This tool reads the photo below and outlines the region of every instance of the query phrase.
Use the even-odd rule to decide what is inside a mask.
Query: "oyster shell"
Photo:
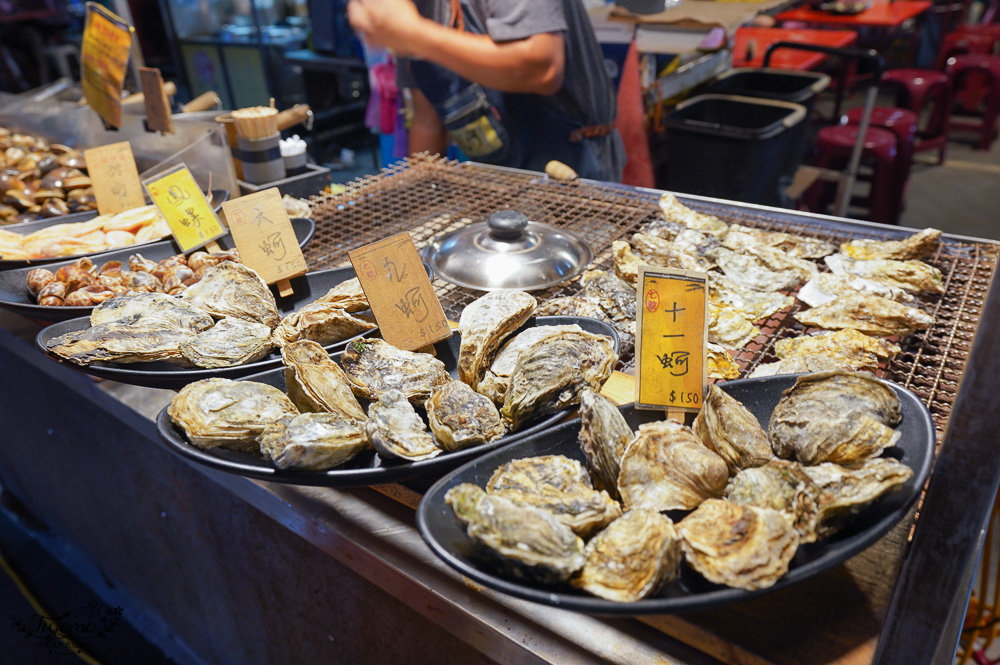
[[[496,407],[490,399],[473,391],[469,386],[459,381],[452,381],[433,389],[425,404],[430,428],[439,445],[447,451],[453,451],[487,443],[504,435],[505,429]]]
[[[314,302],[305,306],[283,318],[274,331],[275,342],[281,346],[302,340],[311,340],[323,345],[332,344],[353,337],[377,327],[374,323],[352,315],[338,303]]]
[[[604,599],[622,602],[632,602],[654,595],[663,585],[678,577],[680,561],[680,538],[672,521],[655,511],[638,509],[630,511],[619,518],[592,539],[585,548],[586,563],[580,573],[571,581],[574,585]]]
[[[356,399],[347,376],[342,368],[330,358],[329,354],[316,342],[305,340],[286,345],[282,350],[282,360],[286,368],[284,372],[287,394],[301,412],[331,412],[345,418],[363,421],[367,418],[365,412]]]
[[[274,297],[269,288],[257,273],[243,264],[230,261],[225,261],[207,269],[200,281],[186,289],[181,296],[183,300],[210,313],[217,318],[232,317],[261,323],[274,330],[280,321]]]
[[[714,263],[702,257],[690,254],[675,247],[673,242],[656,236],[641,233],[637,233],[632,236],[631,243],[638,255],[642,262],[656,266],[670,268],[677,268],[696,271],[703,271],[712,267]],[[617,257],[616,259],[616,273],[617,271]]]
[[[777,510],[741,505],[718,499],[708,499],[677,525],[682,538],[682,550],[688,563],[708,580],[715,583],[750,591],[770,587],[787,572],[788,566],[798,547],[798,536],[791,524]]]
[[[804,466],[797,462],[776,459],[763,466],[741,470],[728,483],[724,498],[732,503],[773,509],[781,513],[796,530],[800,544],[815,542],[818,538],[816,529],[819,518],[821,489],[812,479]]]
[[[722,241],[725,246],[736,251],[753,244],[769,246],[783,251],[788,255],[795,258],[810,259],[822,258],[836,251],[836,247],[831,243],[815,238],[781,232],[767,231],[755,228],[732,224]]]
[[[168,407],[168,414],[174,422],[184,430],[191,444],[204,449],[219,447],[246,452],[259,453],[258,437],[267,425],[287,416],[297,415],[298,411],[289,398],[274,387],[250,381],[235,381],[219,378],[211,378],[194,382],[181,389]]]
[[[702,407],[696,418],[692,428],[707,448],[718,454],[726,462],[730,474],[735,474],[742,469],[762,466],[775,458],[766,434],[753,414],[745,406],[714,384],[709,387]]]
[[[356,277],[345,281],[333,287],[324,295],[313,302],[337,306],[347,312],[353,313],[369,309],[369,302],[361,286],[359,279]]]
[[[559,315],[574,316],[583,316],[597,319],[614,327],[619,336],[620,356],[625,357],[633,352],[635,341],[635,321],[623,319],[614,322],[594,300],[580,295],[550,299],[540,304],[535,313],[539,316]]]
[[[730,278],[750,289],[767,292],[793,289],[803,282],[803,278],[797,270],[789,269],[772,270],[758,257],[748,254],[738,254],[722,247],[716,254],[716,260],[721,270]]]
[[[503,405],[510,382],[510,377],[513,372],[521,352],[543,342],[546,338],[566,332],[585,332],[576,324],[556,326],[538,326],[526,329],[509,340],[503,345],[476,388],[477,392],[487,397],[499,406]]]
[[[615,499],[619,498],[617,483],[620,471],[621,459],[629,442],[634,438],[634,434],[619,409],[597,391],[586,388],[581,391],[580,412],[581,423],[579,437],[581,448],[587,458],[590,471],[597,487],[606,490]]]
[[[725,251],[717,237],[692,229],[684,229],[673,239],[673,247],[677,250],[696,258],[700,264],[709,268],[715,268],[718,254]]]
[[[803,285],[796,294],[796,298],[812,307],[817,307],[828,303],[843,295],[875,295],[904,303],[913,301],[914,297],[902,289],[892,286],[880,281],[847,274],[819,273]]]
[[[90,316],[91,327],[109,323],[116,323],[124,325],[137,325],[147,328],[181,328],[198,332],[214,326],[214,320],[206,311],[164,293],[139,293],[131,295],[123,295],[106,301],[95,307]]]
[[[901,351],[900,347],[885,340],[870,336],[852,329],[845,329],[834,332],[780,339],[775,342],[775,354],[782,359],[798,356],[819,355],[840,356],[852,359],[867,359],[876,361],[885,361],[894,357]]]
[[[378,400],[370,405],[365,429],[371,443],[382,457],[388,459],[400,458],[410,461],[416,461],[433,458],[442,452],[428,431],[426,426],[402,392],[393,388],[381,393]]]
[[[604,491],[598,491],[593,488],[590,477],[580,462],[560,455],[550,455],[512,460],[496,469],[487,484],[486,490],[489,494],[503,497],[519,505],[529,505],[547,510],[573,530],[578,535],[585,538],[608,525],[622,514],[621,507]]]
[[[546,510],[527,506],[520,506],[502,497],[490,495],[476,485],[465,483],[452,488],[445,494],[445,502],[451,507],[459,521],[466,526],[467,535],[477,544],[481,553],[487,556],[506,574],[516,578],[537,580],[543,583],[556,583],[565,581],[584,565],[583,542],[571,529]]]
[[[770,317],[777,312],[793,305],[795,301],[794,297],[785,295],[778,292],[762,292],[744,287],[737,282],[717,273],[709,273],[709,300],[720,307],[726,307],[738,313],[749,321],[755,321]]]
[[[867,335],[884,336],[906,335],[917,330],[926,330],[934,324],[934,318],[918,308],[910,307],[882,297],[867,295],[851,295],[840,297],[824,305],[801,311],[793,315],[797,320],[807,326],[836,330],[848,328],[856,330]]]
[[[900,488],[912,477],[913,471],[905,465],[891,458],[876,458],[867,461],[858,469],[850,469],[831,463],[825,463],[814,466],[806,466],[801,468],[821,490],[817,531],[820,537],[826,537],[839,529],[847,518],[859,512],[868,505],[885,495]]]
[[[732,349],[741,349],[762,332],[748,320],[735,311],[727,307],[719,307],[710,302],[708,303],[709,317],[707,336],[708,342]]]
[[[521,352],[513,370],[501,414],[511,425],[511,429],[516,429],[531,419],[579,403],[579,391],[586,385],[598,390],[610,376],[618,359],[611,341],[606,337],[585,332],[568,331],[544,338],[544,342]]]
[[[852,358],[836,355],[805,355],[783,359],[776,362],[759,364],[747,378],[757,378],[777,375],[816,372],[835,370],[862,371],[873,373],[879,368],[877,362],[866,358]]]
[[[680,509],[687,510],[695,508],[705,499],[722,496],[729,477],[726,461],[704,446],[701,441],[691,429],[675,421],[668,420],[641,425],[636,436],[628,445],[622,458],[618,486],[625,510],[644,508],[659,511]]]
[[[876,259],[906,260],[923,258],[934,252],[939,242],[942,232],[933,228],[927,228],[901,241],[879,241],[868,239],[858,239],[847,242],[841,245],[841,252],[856,259],[868,260]]]
[[[666,220],[680,224],[692,229],[698,230],[715,235],[724,235],[728,230],[730,226],[715,216],[698,212],[684,205],[671,193],[664,193],[659,200],[658,205]]]
[[[807,465],[814,465],[826,462],[853,464],[877,457],[887,448],[895,445],[900,435],[894,428],[901,420],[900,402],[893,389],[866,373],[836,370],[799,377],[793,387],[786,390],[771,415],[768,433],[775,455],[785,459],[795,459]]]
[[[286,417],[265,427],[259,439],[260,451],[280,469],[316,471],[329,469],[342,465],[369,446],[363,421],[347,418],[335,413],[306,413],[292,417]]]
[[[584,273],[580,280],[585,296],[595,300],[608,317],[615,322],[634,322],[636,317],[636,289],[614,275],[600,270],[589,270]]]
[[[350,342],[341,356],[341,362],[355,395],[374,401],[385,391],[396,388],[415,404],[422,405],[434,387],[445,384],[452,380],[443,362],[428,354],[401,350],[380,339]]]
[[[666,240],[671,241],[676,238],[679,233],[689,227],[683,224],[665,219],[655,219],[639,228],[639,233],[652,236]]]
[[[630,284],[636,284],[638,275],[638,269],[641,263],[640,259],[634,254],[630,245],[624,241],[617,240],[612,242],[612,250],[614,266],[614,271],[617,277]]]
[[[740,371],[740,367],[726,349],[720,345],[712,343],[708,343],[706,347],[707,369],[707,374],[708,378],[730,380],[738,378]]]
[[[834,274],[851,274],[884,282],[892,286],[914,292],[945,293],[943,276],[940,270],[919,260],[911,260],[901,261],[886,259],[858,260],[843,254],[834,254],[823,259]]]
[[[483,375],[490,365],[502,341],[517,329],[530,317],[537,307],[537,300],[527,292],[511,289],[502,289],[488,293],[473,302],[463,310],[459,322],[461,341],[458,363],[459,379],[471,386],[477,386]]]
[[[235,366],[259,360],[267,355],[273,347],[270,328],[263,324],[227,317],[219,321],[212,327],[180,343],[179,348],[184,357],[194,365],[205,368],[215,368]]]
[[[781,250],[764,245],[755,245],[744,250],[745,253],[756,258],[764,265],[773,271],[791,271],[797,275],[800,283],[805,282],[815,277],[818,273],[818,269],[815,263],[803,259],[790,256]]]

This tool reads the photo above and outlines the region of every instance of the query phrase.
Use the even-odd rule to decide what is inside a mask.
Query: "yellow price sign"
[[[707,376],[705,356],[707,343],[707,275],[700,272],[664,269],[640,266],[637,279],[636,408],[645,409],[699,411],[702,405]]]
[[[99,214],[113,214],[146,205],[145,199],[136,164],[129,142],[125,141],[85,150],[84,155],[93,186]]]
[[[182,252],[187,253],[203,246],[227,233],[188,169],[182,164],[164,173],[144,181],[143,184],[152,199],[166,219]]]
[[[121,94],[131,46],[133,27],[116,15],[93,2],[88,2],[86,19],[81,48],[81,84],[86,102],[109,126],[121,127]]]

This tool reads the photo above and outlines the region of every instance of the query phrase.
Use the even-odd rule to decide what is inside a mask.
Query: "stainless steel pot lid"
[[[530,290],[542,289],[571,279],[583,271],[592,260],[592,252],[583,240],[574,233],[543,223],[530,221],[524,214],[513,210],[505,210],[492,214],[486,222],[474,223],[435,239],[422,250],[422,257],[433,269],[435,276],[460,286],[485,291],[507,288]]]

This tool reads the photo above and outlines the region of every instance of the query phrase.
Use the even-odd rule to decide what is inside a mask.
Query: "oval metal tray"
[[[910,467],[914,474],[901,489],[882,498],[853,517],[842,530],[821,541],[800,546],[790,565],[789,572],[768,589],[748,591],[711,584],[684,563],[679,578],[666,585],[656,596],[630,603],[605,600],[567,585],[548,586],[501,577],[474,555],[473,543],[443,499],[447,491],[456,485],[468,482],[484,487],[496,468],[511,460],[542,455],[562,455],[586,462],[577,440],[581,420],[576,419],[540,436],[532,436],[470,462],[440,480],[426,492],[417,512],[417,527],[430,548],[449,565],[475,582],[520,598],[551,606],[594,614],[615,615],[657,614],[699,610],[746,600],[783,588],[824,571],[859,553],[887,533],[908,511],[919,495],[931,469],[935,439],[935,430],[928,410],[913,393],[894,383],[887,382],[899,396],[903,417],[898,429],[901,435],[897,445],[885,453]],[[765,428],[784,390],[792,386],[799,375],[780,375],[717,384],[749,409]],[[641,411],[627,405],[622,411],[631,426],[662,419],[664,413],[657,411]]]

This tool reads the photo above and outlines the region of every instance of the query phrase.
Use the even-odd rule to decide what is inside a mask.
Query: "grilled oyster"
[[[881,497],[902,487],[912,476],[913,472],[909,467],[891,458],[876,458],[867,461],[858,469],[848,469],[832,463],[825,463],[815,466],[807,466],[802,469],[822,491],[819,503],[819,523],[817,530],[820,537],[826,537],[840,528],[846,519]]]
[[[207,368],[229,367],[256,361],[266,356],[273,346],[271,339],[271,329],[263,324],[230,317],[226,317],[218,322],[212,327],[180,343],[179,348],[184,357],[196,366]]]
[[[724,235],[728,230],[730,226],[715,216],[697,212],[684,205],[672,194],[664,192],[659,201],[659,207],[666,220],[680,224],[687,227],[715,235]]]
[[[692,428],[707,448],[718,454],[727,464],[730,474],[735,474],[742,469],[761,466],[775,458],[766,434],[753,414],[739,402],[716,385],[711,385],[705,397],[704,404],[697,416]]]
[[[601,308],[613,322],[629,321],[634,322],[636,317],[636,289],[612,274],[599,270],[589,270],[583,274],[580,281],[583,287],[584,295],[596,301]]]
[[[793,257],[778,249],[764,245],[755,245],[745,249],[744,252],[756,258],[766,267],[775,271],[790,271],[796,274],[800,283],[805,282],[815,277],[818,273],[818,269],[815,263],[799,258]]]
[[[452,381],[433,389],[425,404],[430,428],[440,446],[448,451],[452,451],[484,444],[503,436],[505,429],[496,407],[490,399],[473,391],[469,386],[459,381]]]
[[[877,296],[853,295],[840,297],[824,305],[795,313],[794,317],[804,325],[832,330],[850,328],[868,335],[883,336],[906,335],[917,330],[925,330],[931,327],[935,322],[932,316],[915,307],[911,307]]]
[[[847,242],[841,245],[841,252],[853,258],[862,260],[883,259],[899,260],[922,259],[935,251],[942,234],[940,230],[928,228],[901,241],[879,241],[868,239],[858,239]]]
[[[333,305],[351,313],[362,311],[369,308],[369,302],[361,286],[359,279],[356,277],[345,281],[333,287],[324,295],[313,302]]]
[[[539,316],[580,316],[594,318],[612,324],[611,320],[594,300],[581,295],[554,298],[539,304],[535,314]]]
[[[506,574],[516,578],[536,580],[545,583],[556,583],[565,581],[584,566],[583,542],[572,530],[548,511],[530,506],[520,506],[502,497],[490,495],[475,485],[466,483],[452,488],[445,494],[445,502],[451,507],[459,521],[467,527],[467,534],[477,545],[481,553],[487,556]]]
[[[735,311],[727,307],[719,307],[710,302],[708,303],[709,317],[707,336],[710,343],[717,344],[730,349],[741,349],[762,332],[752,324],[752,323]]]
[[[691,429],[674,421],[669,420],[640,425],[637,435],[628,445],[622,458],[618,486],[625,510],[644,508],[659,511],[679,509],[688,510],[696,507],[707,498],[721,497],[729,477],[726,462],[717,454],[706,448]]]
[[[347,418],[335,413],[307,413],[291,417],[286,417],[265,427],[259,439],[260,451],[280,469],[287,469],[314,471],[324,470],[340,466],[368,447],[368,442],[363,421]]]
[[[725,348],[717,344],[709,343],[706,348],[707,366],[707,374],[708,378],[731,380],[737,378],[740,373],[740,367]]]
[[[347,376],[343,370],[317,342],[305,340],[286,345],[282,350],[282,360],[286,368],[284,372],[287,394],[301,412],[331,412],[345,418],[364,421],[367,416],[355,397]]]
[[[885,361],[891,359],[901,351],[900,347],[885,340],[870,336],[852,329],[844,329],[839,331],[777,340],[775,344],[775,354],[782,359],[800,356],[816,355],[841,356],[853,359],[869,359],[877,361]]]
[[[235,381],[219,378],[209,378],[185,385],[174,398],[168,408],[168,414],[174,422],[184,430],[191,444],[204,449],[219,447],[246,452],[259,453],[258,437],[267,425],[287,416],[297,415],[298,411],[289,398],[274,387],[250,381]]]
[[[714,263],[702,257],[690,254],[675,247],[673,242],[656,236],[641,233],[637,233],[632,236],[631,243],[642,262],[661,267],[683,269],[697,271],[704,271],[712,267]],[[616,273],[618,265],[616,252]],[[633,284],[636,280],[631,280]]]
[[[866,373],[836,370],[811,374],[798,378],[794,386],[786,391],[772,412],[768,432],[773,450],[778,457],[797,460],[809,466],[829,462],[843,464],[854,464],[879,456],[886,448],[894,446],[900,435],[893,428],[902,420],[899,399],[891,388]]]
[[[684,229],[673,239],[673,247],[677,250],[696,258],[700,264],[709,268],[717,267],[716,260],[719,253],[725,251],[717,237],[692,229]]]
[[[639,228],[639,233],[652,236],[666,240],[671,241],[682,231],[688,228],[686,225],[664,219],[655,219]]]
[[[730,278],[751,289],[765,292],[787,290],[794,288],[803,282],[802,277],[798,271],[790,269],[772,270],[758,257],[747,254],[738,254],[722,247],[716,254],[716,260],[721,270]]]
[[[835,370],[860,371],[874,373],[878,367],[877,361],[864,357],[854,358],[837,355],[805,355],[783,359],[776,362],[759,364],[747,378],[757,378],[776,375],[816,372]]]
[[[464,309],[459,320],[459,330],[462,335],[458,363],[459,379],[473,387],[477,386],[483,374],[488,368],[502,341],[517,329],[530,317],[537,307],[537,300],[527,292],[511,289],[501,289],[482,296]]]
[[[559,520],[568,526],[578,535],[585,538],[608,525],[622,514],[621,507],[604,491],[598,491],[593,488],[590,477],[580,462],[558,455],[551,455],[513,460],[496,469],[487,484],[486,490],[489,494],[503,497],[519,505],[529,505],[548,510]]]
[[[441,361],[428,354],[401,350],[380,339],[350,342],[341,356],[341,362],[355,395],[375,401],[382,392],[396,388],[415,404],[422,405],[434,387],[445,384],[452,380]]]
[[[545,338],[543,343],[521,352],[513,370],[501,414],[515,429],[533,418],[579,403],[579,391],[586,386],[599,389],[610,376],[618,359],[611,341],[604,336],[583,332],[565,332]]]
[[[635,285],[637,281],[639,267],[641,263],[640,259],[634,254],[630,245],[624,241],[617,240],[612,242],[612,250],[614,266],[614,271],[617,277],[630,284]]]
[[[370,405],[365,429],[368,437],[380,456],[386,459],[401,458],[410,461],[418,461],[435,457],[441,453],[442,449],[438,447],[423,421],[400,390],[390,389],[381,393],[378,400]]]
[[[728,248],[736,251],[752,245],[762,245],[776,248],[795,258],[808,259],[818,259],[835,252],[836,248],[833,244],[819,239],[779,232],[769,231],[743,226],[736,224],[732,224],[723,239],[723,244]]]
[[[181,328],[198,332],[211,327],[215,322],[208,313],[179,299],[163,293],[139,293],[119,296],[105,301],[94,308],[90,316],[91,327],[109,323],[116,323],[124,325],[135,325],[146,328]]]
[[[633,437],[634,433],[617,407],[598,392],[585,387],[581,392],[580,411],[581,423],[579,437],[581,448],[586,456],[591,474],[598,488],[606,490],[615,499],[619,498],[617,483],[620,471],[620,463],[626,447]]]
[[[789,307],[794,304],[795,298],[776,292],[762,292],[747,288],[735,281],[717,273],[709,273],[709,300],[720,307],[726,307],[738,313],[749,321],[755,321],[769,317],[781,310]]]
[[[754,590],[770,587],[787,572],[788,566],[798,547],[798,536],[791,524],[776,510],[740,505],[717,499],[708,499],[677,525],[682,538],[682,550],[689,564],[711,582],[741,589]]]
[[[302,340],[311,340],[323,345],[331,344],[347,339],[376,328],[375,324],[353,315],[338,303],[314,302],[284,317],[274,331],[275,342],[281,346]]]
[[[201,280],[184,291],[181,297],[187,302],[206,311],[217,318],[232,317],[261,323],[274,330],[280,321],[274,297],[269,288],[257,273],[243,264],[230,261],[223,262],[206,269]]]
[[[812,479],[803,465],[787,460],[773,460],[763,466],[741,470],[730,480],[725,493],[726,500],[739,505],[747,505],[778,510],[795,529],[798,535],[800,544],[815,542],[818,538],[816,530],[820,509],[821,489]]]
[[[672,521],[654,510],[631,510],[590,540],[585,549],[586,563],[578,576],[571,581],[574,585],[604,599],[623,602],[633,602],[653,595],[665,584],[677,577],[680,563],[680,538]]]
[[[521,352],[543,342],[546,338],[566,332],[585,332],[577,324],[558,326],[538,326],[526,329],[505,343],[497,354],[492,364],[476,388],[477,392],[489,398],[499,406],[503,405],[510,382],[510,377],[513,372]]]
[[[892,286],[914,292],[944,293],[943,275],[940,270],[921,261],[915,260],[899,261],[887,259],[858,260],[843,254],[834,254],[823,259],[834,274],[851,274],[884,282]]]
[[[800,288],[796,295],[798,299],[812,307],[817,307],[828,303],[843,295],[875,295],[904,303],[913,301],[914,297],[902,289],[892,286],[880,281],[847,274],[819,273]]]

